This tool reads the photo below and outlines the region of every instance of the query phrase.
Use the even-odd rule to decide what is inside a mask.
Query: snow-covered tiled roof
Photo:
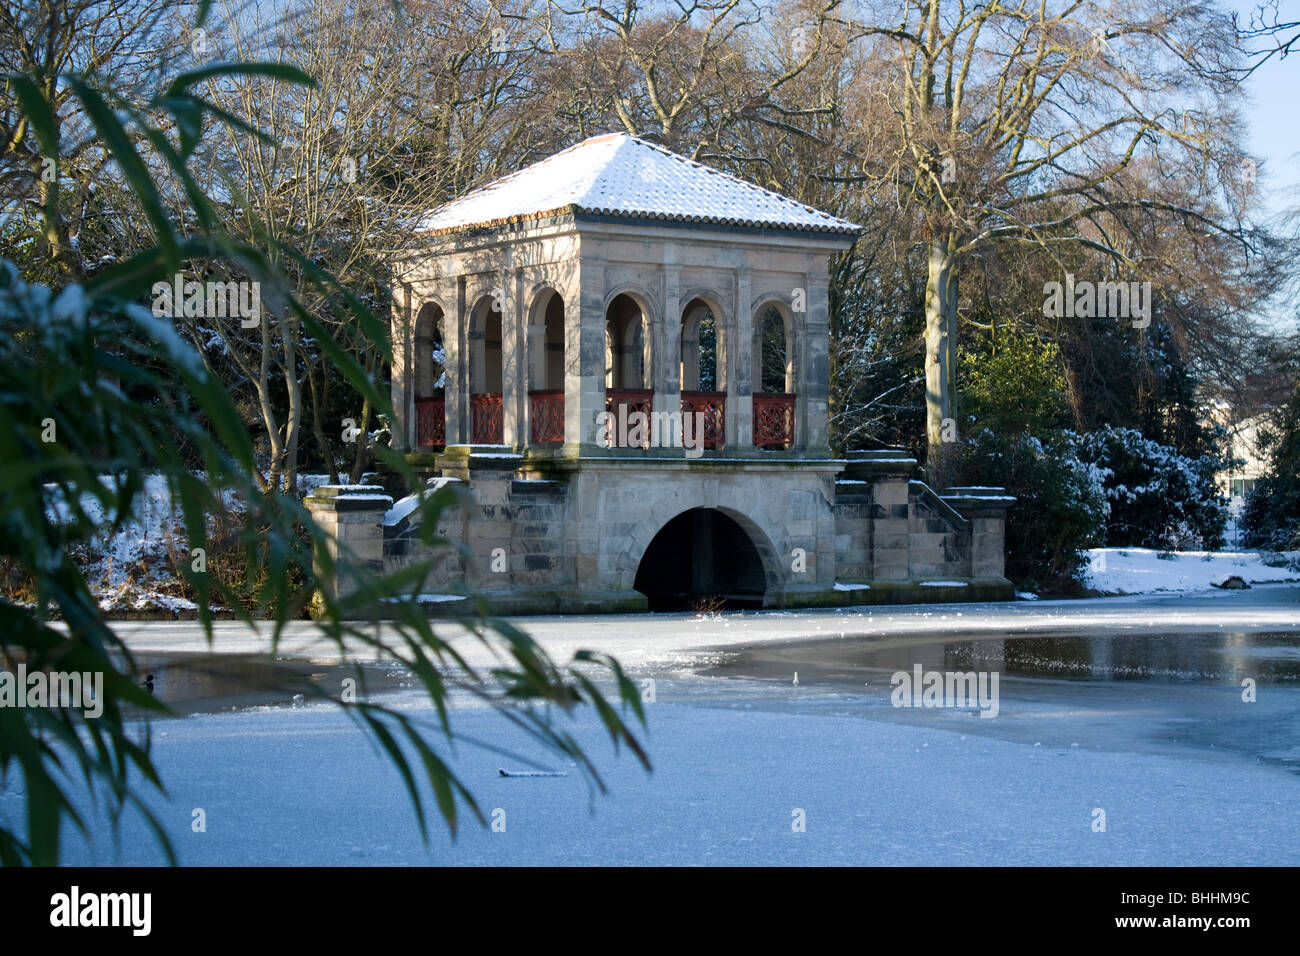
[[[860,232],[858,225],[835,217],[632,136],[620,133],[596,136],[476,190],[436,210],[419,224],[420,231],[439,233],[572,211],[626,217],[770,227],[847,234]]]

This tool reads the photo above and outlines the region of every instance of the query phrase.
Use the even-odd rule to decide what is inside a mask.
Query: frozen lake
[[[460,743],[453,762],[487,814],[504,821],[503,833],[470,823],[454,843],[438,828],[424,847],[398,776],[339,712],[323,706],[262,707],[155,722],[155,756],[172,799],[154,799],[184,864],[1058,864],[1300,864],[1300,681],[1300,588],[1262,587],[1248,592],[1072,602],[746,614],[702,621],[675,614],[648,618],[536,619],[526,627],[560,658],[582,645],[611,651],[627,662],[635,681],[654,691],[644,738],[656,768],[648,775],[626,754],[616,759],[587,714],[573,725],[606,776],[610,794],[592,796],[574,768],[557,765],[492,712],[466,703],[452,715],[455,729],[513,755]],[[901,709],[890,704],[890,674],[918,665],[926,669],[1000,672],[999,716],[982,720],[971,709]],[[106,823],[97,829],[94,849],[70,843],[69,862],[155,863],[160,859],[140,821],[128,813],[116,844]],[[195,646],[184,625],[124,625],[133,648],[163,656]],[[392,680],[384,697],[432,726],[432,712]],[[248,652],[260,638],[228,631],[216,646]],[[569,771],[567,776],[502,778],[498,769]],[[0,815],[15,823],[21,797],[0,793]],[[302,628],[290,636],[302,654],[321,651]],[[1244,703],[1240,681],[1256,681],[1256,701]],[[196,808],[206,815],[206,833],[190,830]]]

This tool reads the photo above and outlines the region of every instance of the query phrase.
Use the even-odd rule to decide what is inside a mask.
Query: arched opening
[[[770,304],[762,310],[755,329],[758,352],[757,366],[760,370],[760,392],[767,394],[786,394],[795,392],[794,382],[790,328],[785,316],[775,305]]]
[[[417,397],[430,397],[445,388],[445,352],[442,335],[443,310],[436,303],[428,302],[421,307],[415,323],[415,393]]]
[[[563,443],[565,436],[564,389],[564,332],[565,314],[563,298],[554,289],[544,289],[538,296],[533,305],[529,327],[530,423],[530,441],[536,444]]]
[[[718,355],[719,338],[716,318],[713,310],[708,303],[696,297],[683,309],[681,353],[681,391],[722,391],[724,387],[719,368]]]
[[[428,302],[421,307],[416,319],[414,334],[414,357],[415,447],[445,447],[445,410],[446,358],[442,335],[443,310],[436,303]]]
[[[504,439],[502,393],[503,368],[502,363],[502,318],[497,297],[485,295],[473,309],[470,331],[470,392],[472,423],[470,440],[475,444],[502,444]]]
[[[607,308],[606,321],[606,410],[621,421],[630,421],[637,412],[649,416],[653,405],[653,392],[649,379],[648,342],[648,318],[640,303],[630,295],[623,293],[614,297]],[[611,446],[618,445],[622,439],[614,437],[630,434],[624,426],[610,429],[606,441]],[[637,447],[648,447],[648,431]]]
[[[617,296],[611,301],[607,309],[606,336],[606,384],[608,389],[619,390],[647,389],[645,345],[647,340],[645,316],[641,307],[633,297],[625,293]]]
[[[758,549],[741,525],[723,512],[713,509],[695,508],[678,515],[667,523],[653,538],[638,566],[634,587],[649,598],[650,609],[656,611],[694,609],[761,607],[766,589],[766,578]]]
[[[761,306],[754,325],[753,364],[757,388],[753,396],[754,446],[767,449],[788,449],[794,446],[794,424],[796,396],[793,317],[773,303]]]
[[[703,299],[695,298],[687,304],[682,315],[681,366],[681,388],[682,414],[694,416],[700,427],[691,434],[703,433],[705,448],[716,449],[725,445],[725,417],[726,397],[724,377],[725,365],[720,360],[722,340],[718,321],[712,306]]]

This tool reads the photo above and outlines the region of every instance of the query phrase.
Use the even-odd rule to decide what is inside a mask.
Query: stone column
[[[1001,581],[1005,579],[1005,523],[1007,510],[1016,500],[1014,496],[1007,495],[1002,487],[951,487],[941,498],[971,522],[971,577],[976,580],[992,580]]]
[[[864,482],[870,489],[870,543],[870,578],[882,581],[906,581],[909,577],[910,534],[909,481],[916,472],[917,462],[898,449],[848,452],[844,476],[846,480]]]
[[[393,314],[390,327],[393,344],[393,366],[391,376],[391,399],[395,416],[391,431],[391,446],[399,452],[415,446],[416,417],[413,411],[413,402],[415,379],[414,359],[412,346],[414,317],[411,284],[399,281],[399,303]]]
[[[323,567],[317,562],[316,570],[322,589],[332,598],[337,599],[353,592],[359,584],[358,571],[379,574],[383,571],[384,545],[384,515],[393,505],[392,499],[380,485],[358,485],[354,486],[320,486],[304,502],[315,522],[327,536],[326,551],[335,564],[335,573],[325,577]]]
[[[654,410],[672,412],[681,408],[681,364],[683,356],[682,331],[682,317],[680,305],[680,266],[671,261],[666,261],[662,268],[662,320],[658,325],[655,351]],[[665,245],[665,260],[675,260],[675,251],[670,243]],[[694,355],[698,366],[698,346]]]
[[[525,443],[526,437],[523,428],[525,421],[523,407],[525,398],[526,364],[524,349],[523,280],[522,269],[516,268],[502,273],[499,278],[499,287],[502,294],[502,371],[503,443],[508,446],[519,447]]]
[[[802,316],[802,336],[795,336],[800,359],[800,376],[797,383],[798,393],[796,416],[796,444],[812,457],[829,457],[828,419],[829,407],[829,378],[828,283],[826,277],[806,274],[805,283],[807,312]]]
[[[565,453],[572,455],[604,452],[603,446],[597,447],[597,415],[605,410],[605,263],[581,251],[577,267],[577,296],[565,313]]]
[[[727,398],[728,444],[747,450],[753,450],[753,394],[756,389],[754,379],[755,375],[751,271],[746,267],[736,269],[734,290],[735,314],[733,323],[735,344],[730,350],[734,358],[734,369],[728,380]]]
[[[446,379],[444,392],[446,413],[446,445],[463,444],[469,440],[468,423],[468,406],[469,311],[465,276],[455,278],[454,296],[446,301],[453,302],[453,312],[444,315],[443,343],[446,356]]]

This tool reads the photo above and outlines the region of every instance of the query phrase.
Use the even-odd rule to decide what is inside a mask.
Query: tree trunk
[[[320,448],[331,485],[339,485],[339,474],[333,450],[324,427],[323,416],[327,402],[328,374],[324,371],[319,369],[317,364],[321,359],[306,362],[306,375],[308,383],[308,394],[310,399],[313,433]]]
[[[373,410],[367,398],[363,403],[360,425],[361,431],[356,444],[355,455],[350,474],[350,483],[355,484],[360,482],[364,470],[370,459],[369,437],[370,431],[370,422]],[[372,347],[367,349],[364,365],[367,376],[373,380],[374,374],[377,364],[377,355],[376,350]]]
[[[296,323],[286,318],[281,325],[282,346],[284,353],[284,374],[288,404],[285,426],[283,479],[282,490],[286,495],[297,496],[297,485],[298,449],[302,419],[302,388],[297,372],[297,355],[293,336],[297,334]]]
[[[930,244],[925,302],[925,367],[927,422],[927,477],[936,490],[943,485],[945,469],[945,436],[951,441],[956,432],[954,407],[957,324],[956,276],[954,270],[955,237],[950,235],[933,240]]]
[[[360,423],[360,433],[357,438],[354,458],[349,478],[350,484],[359,484],[369,459],[369,438],[370,422],[372,411],[369,399],[363,401]]]

